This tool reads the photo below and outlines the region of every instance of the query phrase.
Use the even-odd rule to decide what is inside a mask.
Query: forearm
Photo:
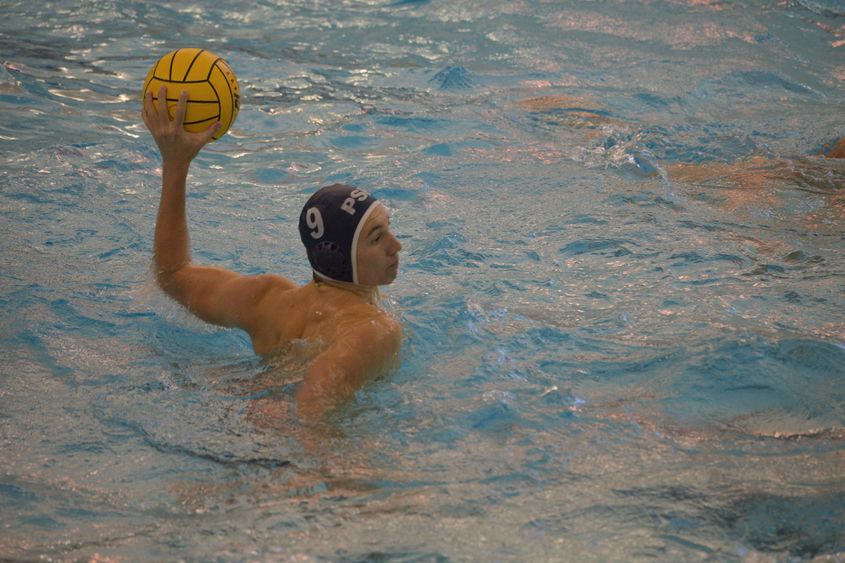
[[[164,285],[172,274],[190,262],[189,240],[185,208],[186,179],[191,161],[222,124],[218,122],[202,133],[187,133],[183,126],[187,103],[187,92],[181,92],[174,119],[170,118],[165,103],[158,107],[153,101],[152,92],[146,92],[142,116],[158,147],[162,157],[162,191],[155,231],[154,258],[156,274],[160,284]],[[159,91],[159,100],[167,99],[167,89],[163,85]]]
[[[190,244],[186,212],[186,185],[189,162],[171,162],[165,161],[163,165],[162,182],[162,189],[155,229],[154,260],[156,275],[160,283],[166,283],[171,275],[191,261]]]

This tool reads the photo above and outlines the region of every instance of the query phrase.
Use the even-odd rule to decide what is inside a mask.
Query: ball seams
[[[188,66],[186,70],[182,81],[187,83],[187,78],[189,75],[192,68],[195,63],[205,50],[201,48],[196,54]],[[215,62],[212,64],[216,64],[216,60]]]

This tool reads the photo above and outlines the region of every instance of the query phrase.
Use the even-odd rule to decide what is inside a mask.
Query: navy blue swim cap
[[[365,191],[343,184],[335,184],[321,188],[311,196],[303,208],[299,220],[299,232],[313,270],[318,275],[329,280],[354,283],[358,283],[356,252],[359,235],[368,216],[375,206],[376,199]]]

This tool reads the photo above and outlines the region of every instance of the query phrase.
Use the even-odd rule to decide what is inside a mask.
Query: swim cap
[[[376,199],[365,191],[343,184],[335,184],[322,188],[310,197],[302,210],[299,221],[299,230],[301,239],[306,248],[308,258],[314,272],[321,277],[334,281],[358,283],[356,252],[359,235],[368,216],[375,207]]]

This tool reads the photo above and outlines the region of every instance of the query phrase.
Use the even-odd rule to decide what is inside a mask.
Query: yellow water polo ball
[[[202,132],[217,121],[221,122],[222,126],[212,138],[217,139],[221,138],[234,122],[238,114],[240,93],[236,76],[227,63],[221,58],[207,50],[196,48],[183,48],[171,52],[160,58],[147,74],[142,93],[142,100],[148,91],[152,92],[154,102],[158,103],[159,89],[164,85],[167,89],[166,100],[169,114],[172,120],[175,114],[175,109],[182,91],[188,91],[188,99],[184,124],[185,131],[194,132]]]

